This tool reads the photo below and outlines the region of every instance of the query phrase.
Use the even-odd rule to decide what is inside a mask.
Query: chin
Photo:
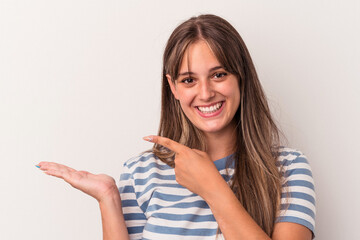
[[[225,129],[224,127],[220,126],[199,126],[201,127],[197,127],[204,133],[216,133],[221,132],[221,130]]]
[[[203,122],[197,122],[200,124],[195,124],[196,127],[204,133],[214,134],[215,133],[225,133],[229,131],[230,129],[235,128],[235,123],[234,125],[231,121],[229,122],[224,119],[221,121]]]

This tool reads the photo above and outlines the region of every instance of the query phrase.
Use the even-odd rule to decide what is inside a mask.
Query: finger
[[[76,170],[67,166],[60,164],[52,162],[40,162],[38,165],[41,170],[46,171],[52,169],[64,171],[66,171],[72,172],[77,171]]]
[[[63,179],[65,180],[69,175],[69,173],[68,172],[64,172],[60,170],[51,169],[43,172],[45,173],[45,174],[59,178]]]
[[[206,153],[200,150],[196,149],[192,149],[194,152],[202,156],[206,154]]]
[[[144,140],[158,144],[159,144],[175,152],[176,153],[178,153],[189,150],[191,149],[185,146],[168,138],[164,137],[151,135],[143,138]]]

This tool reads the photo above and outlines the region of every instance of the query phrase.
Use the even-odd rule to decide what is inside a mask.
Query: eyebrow
[[[184,73],[180,73],[179,76],[192,75],[195,73],[193,72],[182,72]],[[210,69],[209,68],[209,72],[215,71],[215,70],[223,68],[222,66],[216,66],[214,67]]]

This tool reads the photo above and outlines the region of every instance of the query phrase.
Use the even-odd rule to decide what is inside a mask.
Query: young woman
[[[278,130],[272,119],[265,96],[259,81],[249,53],[238,32],[225,19],[212,15],[202,15],[187,20],[176,28],[168,40],[163,59],[162,94],[162,108],[159,132],[157,136],[148,136],[143,139],[154,143],[153,149],[125,162],[118,189],[113,179],[105,174],[96,175],[73,169],[56,163],[42,162],[37,165],[47,174],[62,178],[73,186],[92,196],[98,200],[101,210],[104,239],[230,239],[246,239],[309,240],[314,236],[315,198],[314,187],[310,168],[304,155],[292,149],[280,147]]]

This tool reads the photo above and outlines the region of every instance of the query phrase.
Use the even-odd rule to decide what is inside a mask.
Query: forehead
[[[191,44],[187,49],[184,54],[182,61],[180,65],[180,74],[184,72],[191,72],[196,73],[207,72],[208,70],[221,65],[214,53],[207,42],[203,40],[199,40]]]

